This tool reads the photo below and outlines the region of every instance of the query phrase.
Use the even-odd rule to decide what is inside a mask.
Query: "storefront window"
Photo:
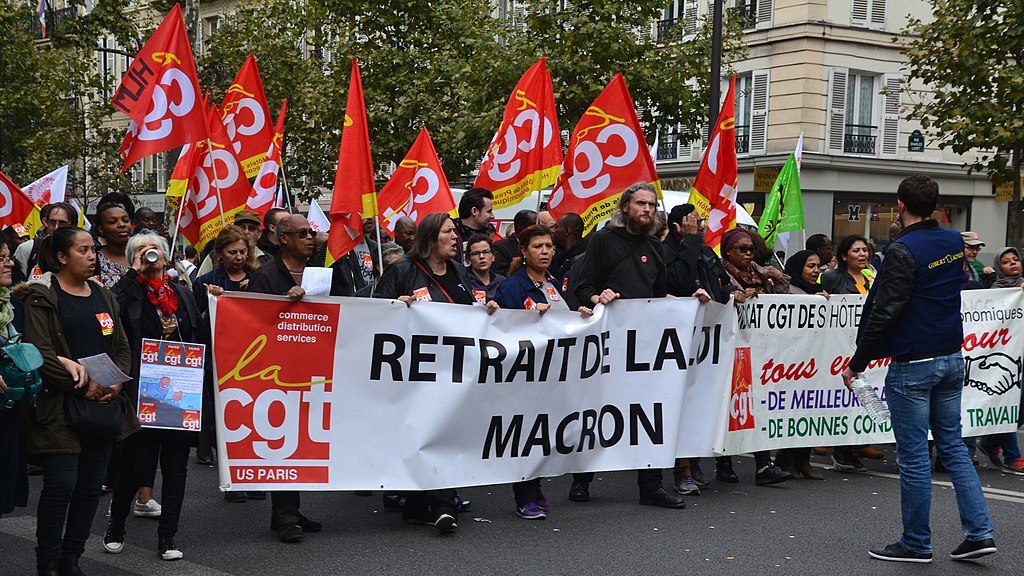
[[[838,197],[834,202],[833,239],[837,244],[842,237],[857,233],[870,239],[878,250],[884,249],[889,243],[889,230],[891,225],[898,217],[898,211],[895,199],[882,201],[873,201],[863,196]],[[970,199],[944,198],[932,216],[942,227],[960,231],[968,230],[970,211]]]

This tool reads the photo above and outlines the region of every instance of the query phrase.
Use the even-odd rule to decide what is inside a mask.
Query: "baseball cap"
[[[258,212],[247,208],[239,211],[234,218],[234,224],[237,225],[243,222],[250,222],[260,226],[261,224],[261,218]]]
[[[986,245],[980,238],[979,234],[975,232],[967,231],[961,233],[964,244],[970,246],[977,246],[982,247]]]

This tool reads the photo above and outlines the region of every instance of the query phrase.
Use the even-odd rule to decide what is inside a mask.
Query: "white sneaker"
[[[163,560],[170,561],[178,560],[183,558],[183,554],[178,548],[174,542],[173,538],[167,539],[160,538],[158,545],[158,553]]]
[[[151,498],[145,504],[139,503],[136,499],[134,502],[132,511],[134,516],[138,517],[159,518],[162,512],[162,507],[155,499]]]

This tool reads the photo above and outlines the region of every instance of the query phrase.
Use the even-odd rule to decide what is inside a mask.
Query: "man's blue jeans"
[[[902,519],[904,528],[900,543],[905,549],[919,553],[932,553],[929,522],[931,499],[931,472],[928,443],[928,434],[930,426],[937,453],[954,486],[963,529],[969,541],[983,540],[992,536],[993,527],[990,521],[980,482],[961,437],[961,398],[964,381],[964,359],[959,353],[913,362],[891,362],[886,379],[886,395],[897,445],[897,461],[900,473]]]

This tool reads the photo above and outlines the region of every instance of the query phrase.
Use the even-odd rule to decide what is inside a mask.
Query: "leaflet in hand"
[[[86,368],[90,380],[93,380],[105,387],[113,386],[130,380],[130,376],[126,375],[118,368],[109,355],[105,353],[78,359],[77,362]]]

